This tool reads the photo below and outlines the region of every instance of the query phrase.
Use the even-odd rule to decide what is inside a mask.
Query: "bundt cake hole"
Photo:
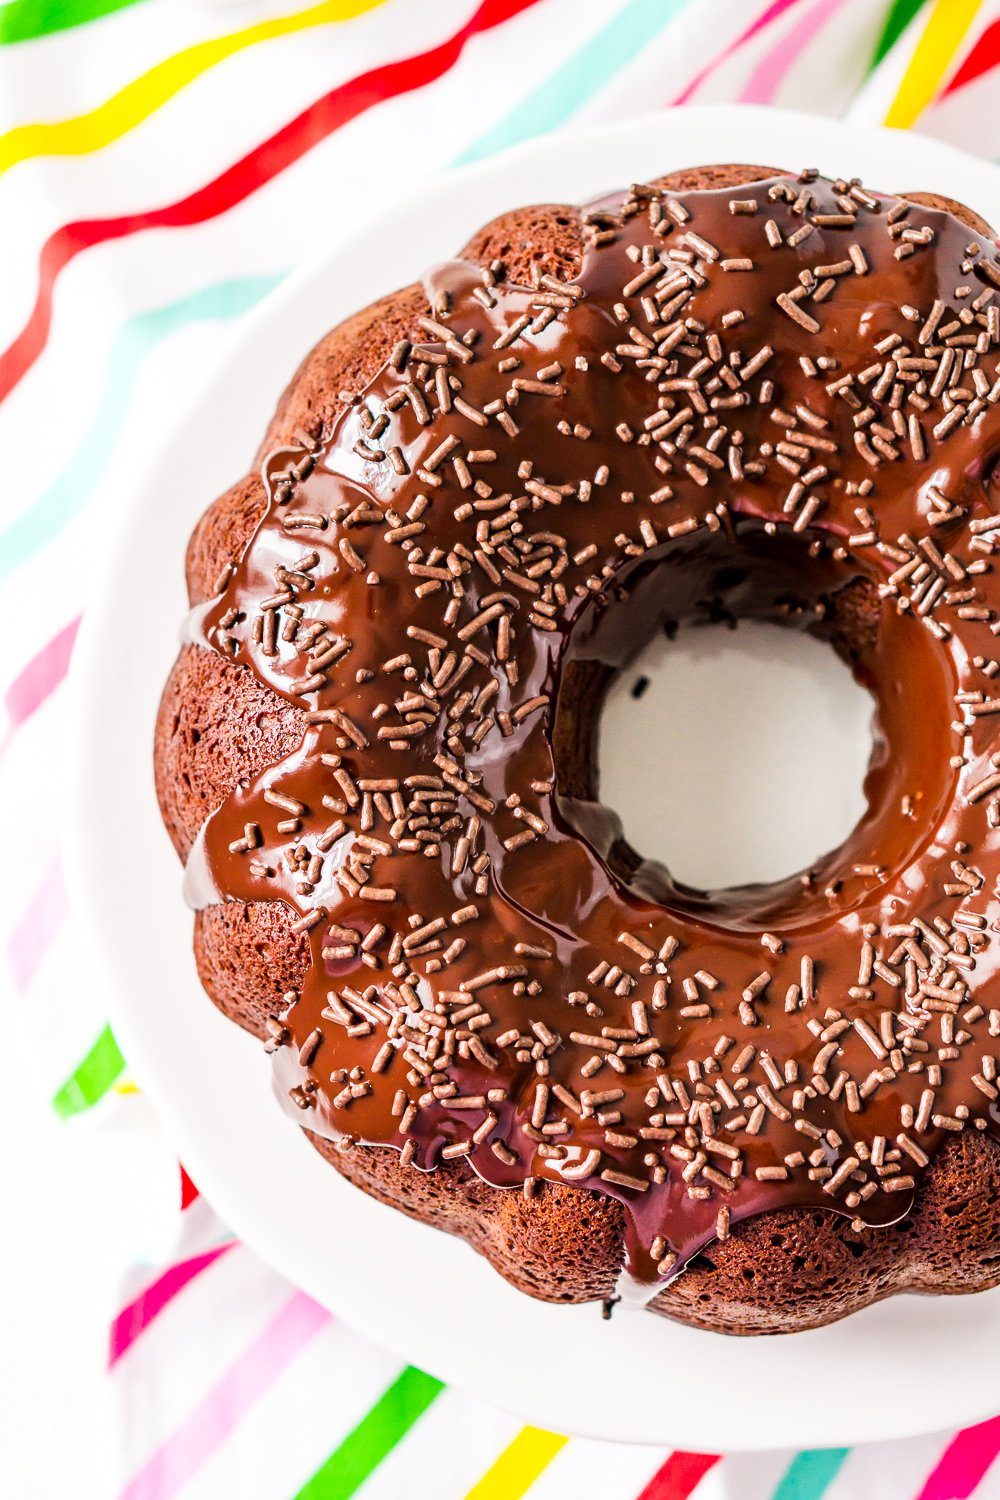
[[[651,564],[646,562],[599,599],[570,646],[570,658],[565,664],[553,732],[553,747],[559,788],[568,821],[580,831],[584,820],[592,837],[596,826],[604,835],[600,852],[617,878],[630,885],[641,870],[646,882],[653,876],[668,906],[680,888],[661,866],[657,869],[632,842],[613,811],[599,802],[599,755],[602,718],[613,683],[620,689],[638,652],[655,636],[674,642],[683,626],[719,624],[732,629],[742,620],[764,621],[808,632],[828,643],[849,667],[877,641],[880,606],[875,588],[867,579],[831,574],[829,563],[816,591],[802,585],[817,568],[810,568],[809,540],[788,535],[768,539],[759,528],[747,527],[737,541],[722,536],[696,547],[679,543]],[[682,557],[685,564],[684,582],[697,571],[701,587],[683,597],[671,585],[679,575],[671,564]],[[588,655],[572,656],[576,646]]]
[[[722,602],[708,601],[705,623],[683,625],[672,642],[660,632],[608,691],[600,726],[599,752],[601,797],[621,816],[625,837],[647,857],[663,861],[676,882],[704,892],[783,878],[812,865],[849,836],[865,811],[863,785],[871,753],[872,697],[854,678],[841,653],[834,653],[810,631],[753,619],[738,623]],[[637,671],[651,684],[638,700],[629,689]]]
[[[566,650],[552,736],[559,805],[566,822],[593,847],[620,883],[672,910],[700,916],[731,928],[792,925],[860,895],[854,868],[874,868],[865,838],[872,819],[892,817],[899,826],[891,847],[903,861],[913,850],[920,820],[904,797],[896,764],[904,728],[898,703],[883,714],[883,632],[910,629],[914,678],[926,687],[936,676],[945,697],[949,663],[923,630],[885,616],[874,580],[827,538],[746,519],[725,531],[676,540],[621,572],[580,613]],[[730,666],[731,691],[717,692],[716,722],[723,741],[709,739],[700,757],[691,753],[685,792],[657,788],[671,776],[671,763],[643,744],[642,754],[653,775],[637,776],[636,727],[648,699],[648,672],[642,667],[642,693],[631,694],[637,658],[655,640],[665,661],[664,642],[701,641],[698,663],[713,659],[704,626],[728,632],[742,623],[761,657],[794,660],[790,711],[764,692],[742,728],[724,718],[740,689],[739,668]],[[685,881],[686,872],[659,861],[660,849],[641,846],[636,829],[649,839],[654,797],[675,808],[675,822],[686,823],[692,848],[700,824],[690,818],[695,796],[704,827],[720,829],[717,857],[724,863],[737,838],[739,817],[759,813],[760,797],[724,796],[735,784],[725,765],[741,770],[767,729],[776,731],[777,752],[761,755],[761,772],[776,795],[773,818],[812,832],[812,820],[788,815],[787,778],[815,776],[806,805],[828,816],[816,844],[799,843],[802,868],[760,871],[750,864],[760,846],[771,854],[777,839],[748,836],[739,876]],[[853,675],[858,691],[817,698],[826,719],[802,722],[794,672],[825,669],[808,663],[805,636],[826,644]],[[604,733],[618,734],[616,780],[608,797],[599,772]],[[943,803],[948,789],[920,784],[921,813]],[[787,749],[782,714],[803,739],[795,760]],[[630,722],[625,732],[604,717],[611,697]],[[688,695],[712,693],[708,669],[704,681],[682,677]],[[614,786],[633,811],[626,827],[618,814]],[[836,816],[829,812],[833,787],[845,788]],[[856,793],[843,769],[853,752]],[[943,736],[947,726],[927,722],[924,733]],[[704,766],[716,759],[709,787]],[[845,704],[854,718],[840,721]],[[707,864],[710,840],[700,852]]]

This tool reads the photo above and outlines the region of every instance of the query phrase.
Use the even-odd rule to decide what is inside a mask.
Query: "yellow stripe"
[[[137,1085],[127,1081],[113,1085],[113,1092],[123,1096],[138,1094],[139,1090]]]
[[[348,20],[380,6],[386,0],[323,0],[302,10],[266,20],[237,31],[193,45],[160,62],[91,111],[65,120],[24,124],[0,135],[0,174],[25,159],[42,156],[87,154],[105,147],[141,123],[207,70],[247,47],[324,24]]]
[[[885,119],[885,125],[898,128],[909,128],[932,101],[980,7],[982,0],[937,0]]]
[[[467,1494],[466,1500],[519,1500],[569,1440],[565,1437],[527,1425],[500,1455],[490,1468]]]

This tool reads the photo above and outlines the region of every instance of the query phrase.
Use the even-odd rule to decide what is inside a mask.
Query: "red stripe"
[[[676,1451],[670,1456],[643,1489],[637,1500],[688,1500],[702,1479],[719,1461],[720,1455]]]
[[[109,1367],[114,1365],[117,1361],[173,1299],[181,1291],[198,1275],[231,1248],[234,1241],[230,1241],[201,1254],[172,1266],[120,1312],[111,1325],[109,1351]]]
[[[333,132],[376,105],[429,84],[443,75],[459,58],[467,41],[476,34],[491,29],[528,9],[539,0],[483,0],[472,16],[450,39],[427,51],[371,70],[331,90],[227,170],[189,196],[160,208],[118,217],[75,221],[54,231],[42,248],[39,263],[39,284],[35,306],[23,330],[0,357],[0,402],[9,394],[38,359],[47,341],[51,323],[54,285],[61,271],[84,250],[152,228],[188,227],[217,217],[251,196]]]
[[[1000,18],[989,25],[979,37],[944,91],[944,97],[979,77],[1000,63]]]
[[[1000,1416],[959,1432],[946,1449],[918,1495],[917,1500],[969,1500],[1000,1453]]]
[[[199,1196],[199,1190],[188,1174],[182,1163],[178,1163],[180,1174],[181,1207],[182,1211],[189,1207]]]

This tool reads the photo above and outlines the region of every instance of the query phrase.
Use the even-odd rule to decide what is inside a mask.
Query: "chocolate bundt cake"
[[[266,1044],[284,1106],[335,1170],[376,1198],[468,1241],[517,1287],[553,1302],[634,1300],[687,1323],[738,1334],[816,1327],[896,1291],[971,1292],[1000,1282],[1000,993],[996,880],[1000,869],[1000,591],[992,557],[1000,530],[1000,261],[988,226],[959,203],[760,167],[716,166],[684,171],[592,203],[517,209],[485,226],[456,260],[355,315],[321,339],[286,390],[251,471],[204,513],[188,548],[189,630],[164,694],[155,741],[161,813],[186,870],[200,976],[215,1005]],[[863,818],[842,846],[782,883],[703,893],[631,847],[597,791],[596,728],[607,686],[656,630],[717,619],[761,618],[825,638],[873,695],[877,722]]]

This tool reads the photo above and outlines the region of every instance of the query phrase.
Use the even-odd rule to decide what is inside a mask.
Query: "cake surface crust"
[[[285,393],[252,473],[205,513],[188,549],[192,626],[163,698],[155,758],[164,820],[189,869],[200,976],[213,1000],[272,1049],[278,1088],[325,1157],[371,1195],[466,1238],[519,1287],[552,1300],[610,1299],[623,1290],[684,1321],[735,1333],[813,1327],[896,1290],[975,1290],[998,1278],[994,972],[997,789],[991,569],[999,268],[988,228],[958,205],[752,167],[685,172],[590,205],[516,210],[484,228],[456,261],[351,319],[320,342]],[[593,740],[603,687],[655,629],[754,614],[830,639],[877,698],[881,732],[866,786],[869,811],[846,843],[798,880],[719,896],[687,891],[629,848],[598,797]]]

